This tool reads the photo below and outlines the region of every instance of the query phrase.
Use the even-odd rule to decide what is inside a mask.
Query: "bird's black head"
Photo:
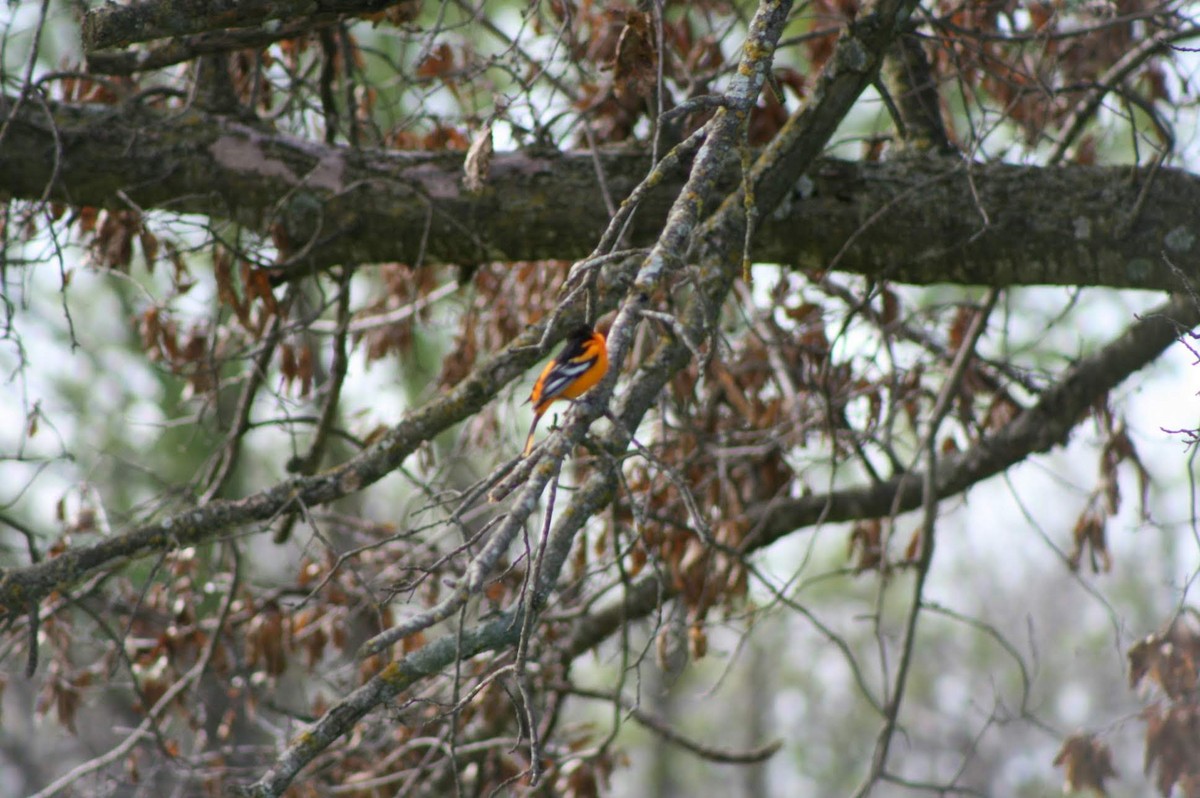
[[[569,340],[582,340],[590,338],[593,334],[593,329],[590,325],[582,324],[572,329],[572,330],[568,337]]]

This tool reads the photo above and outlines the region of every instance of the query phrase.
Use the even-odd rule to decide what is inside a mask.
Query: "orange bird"
[[[522,456],[528,456],[534,445],[534,435],[537,425],[552,403],[559,400],[573,400],[581,396],[603,378],[608,368],[608,358],[605,335],[586,325],[582,325],[570,333],[561,351],[543,369],[533,387],[528,401],[533,404],[534,416]]]

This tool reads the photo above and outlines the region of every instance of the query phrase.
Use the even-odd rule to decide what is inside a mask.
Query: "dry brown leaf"
[[[493,151],[492,122],[488,122],[476,135],[468,151],[464,164],[464,171],[463,184],[469,193],[478,194],[482,192],[488,179]]]
[[[1111,751],[1107,745],[1096,739],[1093,735],[1080,733],[1066,739],[1054,760],[1053,764],[1066,769],[1064,789],[1076,792],[1091,790],[1102,796],[1107,795],[1104,780],[1116,777],[1116,772],[1113,767]]]

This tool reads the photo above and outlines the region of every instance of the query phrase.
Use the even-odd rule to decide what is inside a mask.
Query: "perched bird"
[[[534,435],[537,425],[552,403],[558,400],[575,400],[601,380],[608,368],[608,359],[605,335],[586,325],[582,325],[570,333],[561,351],[543,369],[533,387],[528,402],[533,404],[534,416],[522,456],[528,456],[534,445]]]

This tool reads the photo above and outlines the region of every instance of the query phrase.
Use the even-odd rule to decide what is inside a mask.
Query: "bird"
[[[534,384],[527,402],[533,404],[534,415],[522,456],[528,456],[534,445],[534,434],[541,418],[556,400],[576,400],[602,379],[609,367],[605,333],[594,330],[590,325],[580,325],[569,334],[565,344],[556,357],[545,366]]]

